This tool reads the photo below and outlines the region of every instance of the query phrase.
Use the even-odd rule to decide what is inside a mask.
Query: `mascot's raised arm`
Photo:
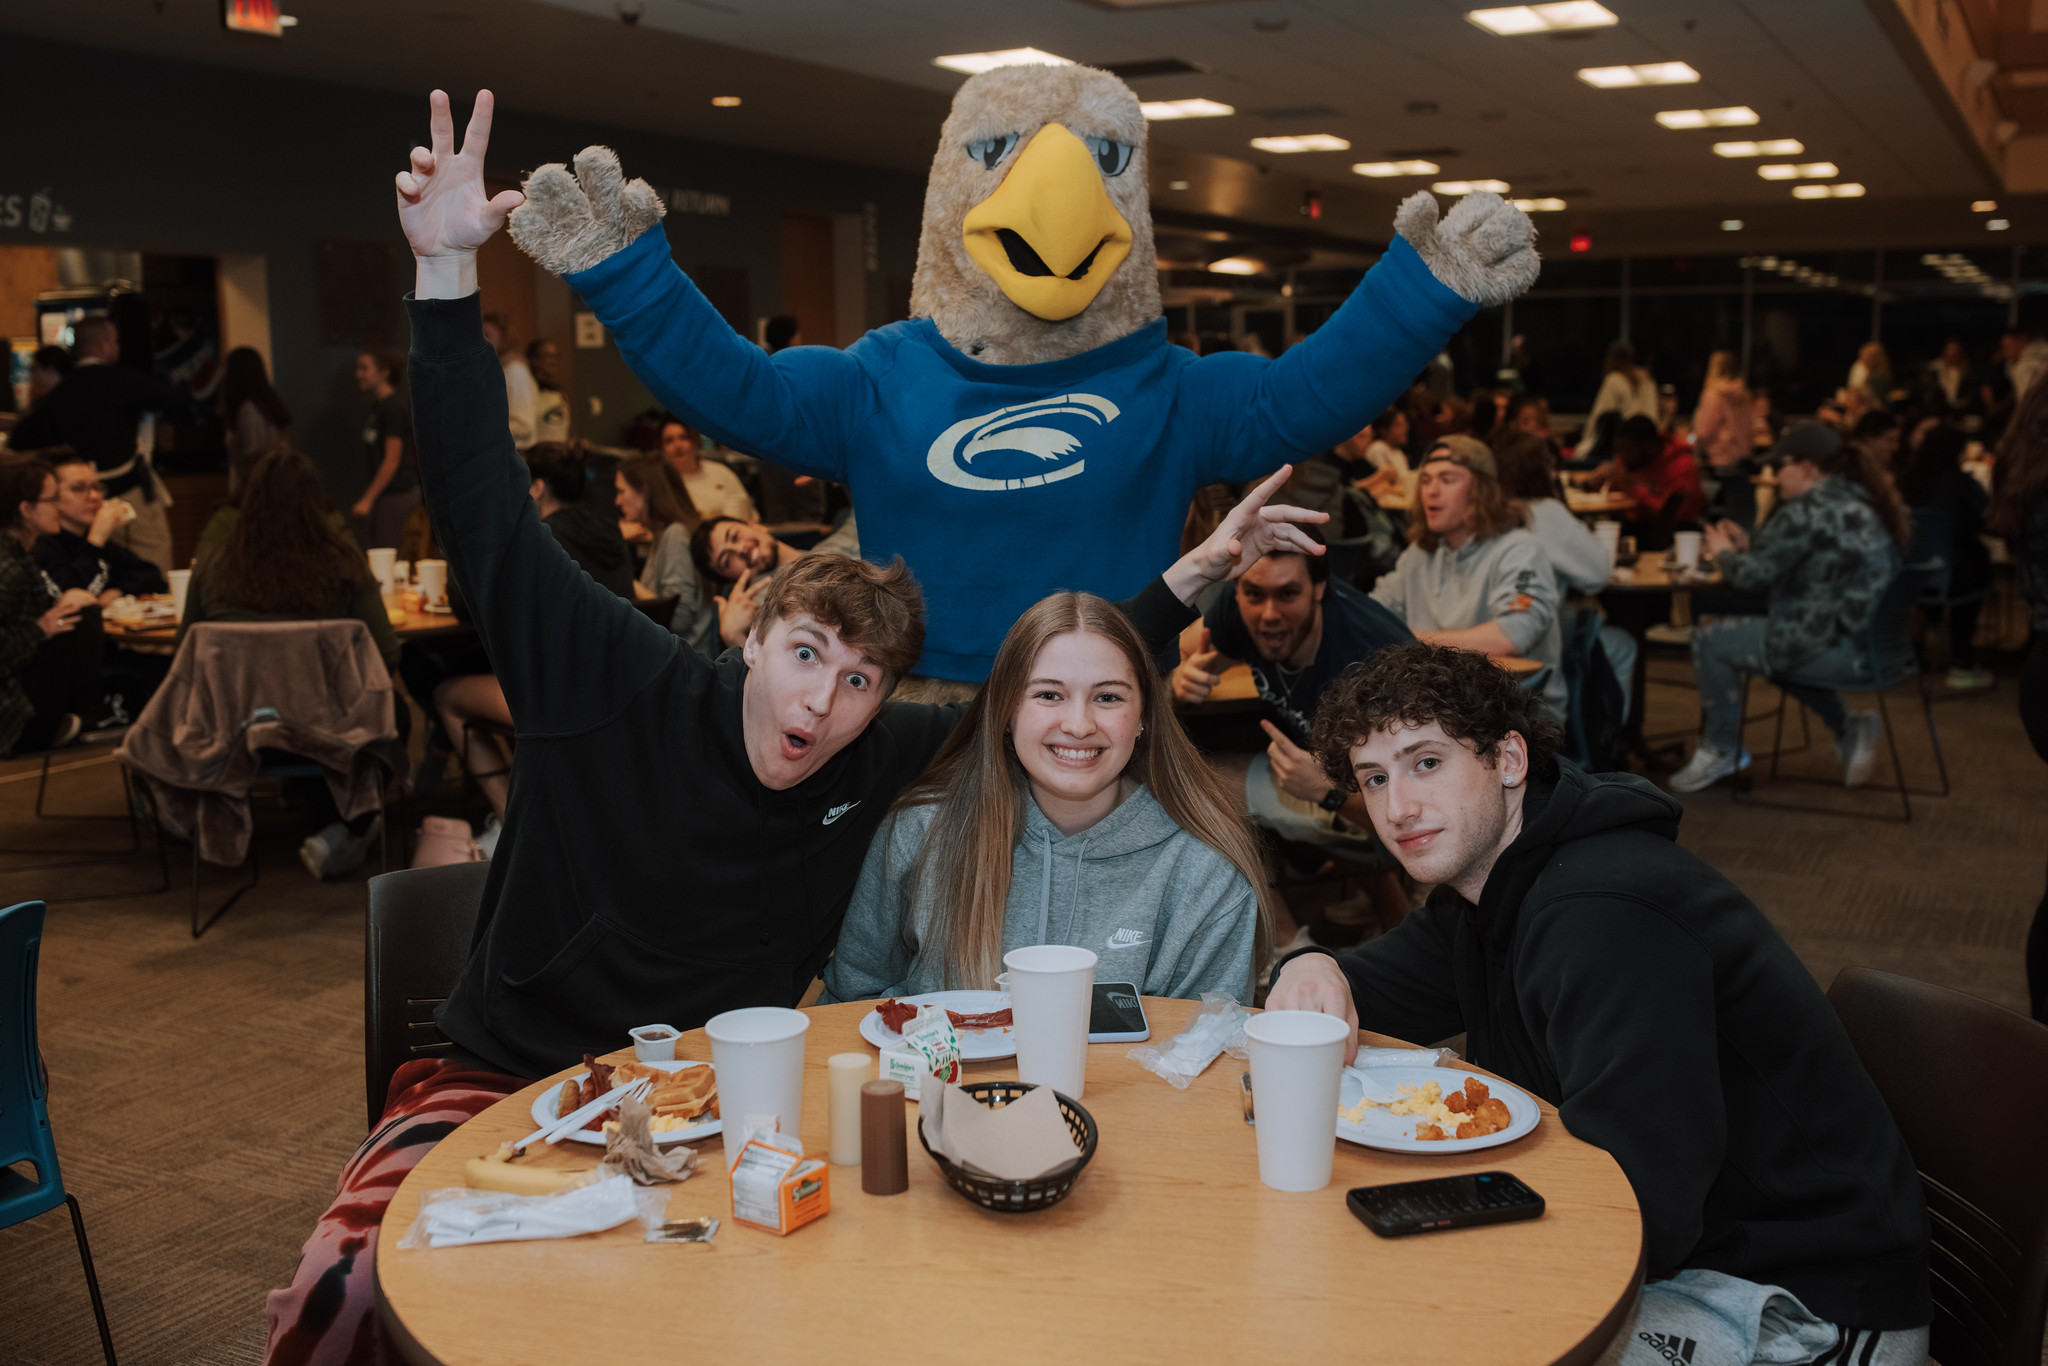
[[[1147,192],[1146,127],[1136,96],[1116,77],[1091,68],[1031,66],[990,70],[963,83],[942,131],[927,188],[909,320],[873,330],[845,350],[797,346],[770,357],[735,333],[671,260],[658,199],[643,180],[626,181],[614,153],[598,146],[531,174],[509,230],[529,256],[567,280],[613,333],[638,376],[671,408],[721,441],[794,471],[850,485],[868,558],[905,557],[923,584],[930,624],[920,674],[981,681],[1009,624],[1036,599],[1063,587],[1126,598],[1174,558],[1191,495],[1201,484],[1254,479],[1352,436],[1387,406],[1479,307],[1504,302],[1531,285],[1539,268],[1528,218],[1490,193],[1467,196],[1439,222],[1433,198],[1418,192],[1398,208],[1396,241],[1324,327],[1276,361],[1237,353],[1200,358],[1166,341]]]

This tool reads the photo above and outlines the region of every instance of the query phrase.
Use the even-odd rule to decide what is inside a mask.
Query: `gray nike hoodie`
[[[1248,1002],[1257,916],[1255,891],[1226,858],[1175,824],[1146,787],[1141,786],[1101,821],[1072,837],[1061,834],[1026,793],[1022,836],[1015,851],[1003,936],[1003,950],[1045,943],[1081,946],[1097,953],[1096,982],[1135,982],[1143,995],[1192,998],[1216,990]],[[931,920],[932,898],[926,894],[912,912],[908,883],[935,813],[927,803],[894,811],[879,828],[870,847],[831,961],[824,970],[824,1003],[945,990],[945,965],[913,944]],[[995,982],[955,982],[951,986],[987,989]]]

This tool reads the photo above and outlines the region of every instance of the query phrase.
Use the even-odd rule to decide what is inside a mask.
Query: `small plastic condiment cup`
[[[634,1051],[636,1059],[643,1063],[674,1060],[676,1045],[680,1032],[670,1025],[657,1023],[635,1027],[628,1032],[634,1041]]]

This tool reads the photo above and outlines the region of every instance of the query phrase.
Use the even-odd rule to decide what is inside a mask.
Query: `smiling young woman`
[[[871,846],[826,983],[826,1000],[992,984],[1006,949],[1042,943],[1074,944],[1098,953],[1097,981],[1132,980],[1145,994],[1191,997],[1210,990],[1242,994],[1269,937],[1266,888],[1253,835],[1230,797],[1187,739],[1138,633],[1114,606],[1092,595],[1063,592],[1039,601],[1008,632],[986,685],[921,782],[906,794]]]

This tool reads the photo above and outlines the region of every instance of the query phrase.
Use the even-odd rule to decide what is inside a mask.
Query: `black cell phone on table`
[[[1358,1188],[1347,1191],[1347,1205],[1354,1214],[1378,1235],[1388,1237],[1537,1218],[1545,1211],[1544,1199],[1512,1174],[1498,1171]]]
[[[1092,1043],[1143,1041],[1149,1038],[1149,1026],[1136,985],[1128,982],[1094,983],[1088,1039]]]

